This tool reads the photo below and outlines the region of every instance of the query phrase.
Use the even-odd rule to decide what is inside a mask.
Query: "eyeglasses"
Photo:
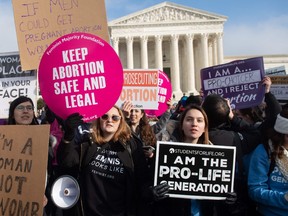
[[[34,109],[35,108],[31,105],[23,106],[24,105],[20,105],[15,108],[16,109],[20,111],[24,111],[26,109],[28,111],[33,111]]]
[[[107,114],[105,114],[101,116],[101,118],[103,121],[107,121],[110,117],[111,118],[113,123],[118,122],[121,118],[121,116],[114,115],[110,116]]]

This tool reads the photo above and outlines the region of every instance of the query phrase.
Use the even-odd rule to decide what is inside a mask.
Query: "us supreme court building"
[[[108,23],[111,40],[111,44],[121,60],[124,69],[159,69],[165,72],[170,79],[173,89],[173,93],[178,100],[182,95],[198,94],[201,87],[200,76],[200,70],[203,68],[228,62],[238,59],[250,58],[255,56],[244,56],[224,57],[223,52],[223,41],[224,25],[229,17],[169,2],[162,3],[126,16],[113,20]],[[288,55],[272,56],[263,56],[264,60],[265,68],[274,67],[287,64],[288,67]]]

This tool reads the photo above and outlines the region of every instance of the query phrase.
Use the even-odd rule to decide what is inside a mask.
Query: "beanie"
[[[186,96],[182,96],[181,100],[180,98],[181,104],[183,107],[187,104],[186,103],[188,97]]]
[[[193,104],[197,104],[195,105],[201,106],[202,101],[202,97],[199,95],[191,95],[187,98],[186,103],[185,105],[187,106]]]
[[[282,134],[288,134],[288,119],[284,117],[279,114],[278,113],[277,118],[274,126],[274,130]]]

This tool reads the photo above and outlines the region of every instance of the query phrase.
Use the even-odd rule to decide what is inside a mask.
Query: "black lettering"
[[[31,155],[32,155],[32,138],[28,138],[28,139],[22,151],[21,150],[21,154],[25,154],[28,149],[28,154]]]

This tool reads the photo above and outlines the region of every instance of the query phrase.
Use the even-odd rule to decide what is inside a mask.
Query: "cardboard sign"
[[[218,200],[225,199],[227,194],[226,193],[233,191],[236,154],[236,147],[231,147],[215,145],[194,144],[188,143],[166,142],[158,141],[156,151],[156,165],[155,170],[154,185],[159,184],[162,182],[167,182],[170,187],[169,197],[195,199],[213,199]]]
[[[26,96],[32,99],[34,105],[36,105],[37,91],[37,83],[36,85],[37,79],[36,70],[32,70],[22,71],[19,54],[17,53],[6,53],[8,54],[2,53],[4,54],[0,54],[0,105],[1,103],[0,110],[0,118],[7,119],[9,114],[9,108],[12,101],[20,96]]]
[[[141,69],[124,69],[124,80],[123,89],[117,103],[120,108],[125,101],[132,101],[135,109],[158,109],[158,70],[148,69],[147,70]]]
[[[270,76],[272,83],[270,90],[273,95],[274,93],[274,97],[275,96],[277,100],[284,101],[288,101],[288,75],[281,76],[277,76],[273,75],[274,76]]]
[[[105,6],[105,0],[89,0],[81,1],[77,0],[69,1],[45,1],[23,0],[22,1],[12,0],[13,4],[14,15],[18,44],[20,52],[22,67],[24,70],[37,69],[41,58],[47,47],[58,38],[67,34],[78,32],[84,32],[94,34],[109,42],[106,11]]]
[[[1,202],[0,215],[42,215],[43,207],[43,201],[45,189],[46,174],[49,139],[49,125],[26,125],[22,126],[16,125],[9,125],[5,126],[0,126],[0,168],[1,172],[0,177],[0,198]]]
[[[172,86],[168,77],[165,73],[165,72],[158,70],[159,75],[158,80],[158,109],[156,110],[145,110],[146,114],[149,116],[157,117],[162,115],[167,109],[167,102],[172,96]]]
[[[117,101],[122,90],[123,84],[123,69],[119,57],[111,46],[105,41],[95,35],[84,33],[74,33],[63,36],[52,43],[45,52],[41,60],[39,68],[39,84],[42,95],[45,102],[51,110],[61,118],[66,119],[70,114],[78,112],[83,116],[85,121],[90,121],[95,119],[107,112]]]
[[[262,57],[258,57],[256,58],[247,59],[243,60],[239,60],[228,63],[206,68],[201,70],[201,80],[203,92],[205,97],[210,94],[217,94],[221,96],[230,100],[231,107],[234,109],[240,109],[255,106],[261,103],[263,99],[265,91],[264,87],[260,84],[264,76],[264,66]]]

